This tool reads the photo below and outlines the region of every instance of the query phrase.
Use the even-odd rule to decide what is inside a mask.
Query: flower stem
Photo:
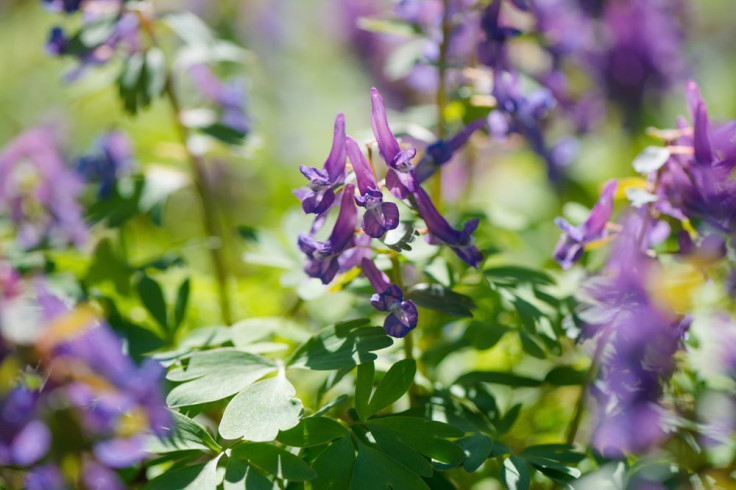
[[[210,239],[214,238],[217,242],[210,245],[210,252],[217,283],[220,309],[222,321],[227,325],[232,325],[232,310],[228,287],[229,277],[223,253],[224,238],[221,231],[217,216],[216,208],[209,191],[206,176],[205,164],[202,157],[192,152],[188,145],[189,131],[180,120],[181,106],[173,86],[171,76],[166,80],[165,93],[174,112],[177,131],[190,163],[202,210],[203,222],[206,234]]]
[[[450,9],[449,0],[442,0],[443,9],[441,26],[442,38],[439,48],[438,65],[438,82],[435,101],[437,112],[437,135],[440,140],[445,138],[445,115],[447,104],[447,82],[446,77],[447,59],[451,27],[450,20]],[[441,177],[442,169],[438,168],[431,184],[431,194],[433,200],[439,209],[441,204],[442,186],[442,181]]]

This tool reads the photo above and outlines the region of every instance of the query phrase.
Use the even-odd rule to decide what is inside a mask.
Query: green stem
[[[447,104],[447,82],[446,78],[447,59],[451,27],[449,15],[450,11],[449,0],[442,0],[443,9],[441,29],[442,31],[442,40],[439,47],[438,68],[438,83],[435,102],[437,111],[437,133],[438,139],[444,139],[446,135],[445,120],[445,115]],[[431,194],[434,202],[440,209],[442,191],[441,176],[442,170],[440,167],[431,181]]]
[[[223,253],[224,238],[219,224],[215,205],[211,198],[206,178],[205,162],[201,156],[192,152],[188,145],[189,131],[180,120],[181,106],[173,86],[171,77],[168,77],[165,87],[165,93],[174,112],[177,131],[190,163],[202,210],[204,228],[208,237],[216,239],[217,243],[210,245],[211,258],[217,282],[219,302],[222,321],[227,325],[232,325],[232,310],[228,287],[229,277]]]

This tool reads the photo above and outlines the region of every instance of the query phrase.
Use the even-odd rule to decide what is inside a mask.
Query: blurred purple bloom
[[[369,237],[380,238],[389,230],[395,229],[399,223],[399,210],[395,203],[383,202],[383,193],[379,188],[368,161],[361,151],[356,141],[347,136],[347,154],[352,164],[357,180],[360,195],[354,197],[357,205],[365,208],[362,220],[362,228]]]
[[[119,179],[130,174],[133,168],[133,158],[129,140],[125,134],[119,131],[112,131],[99,137],[92,152],[78,159],[76,166],[77,171],[88,181],[99,182],[100,186],[98,194],[100,198],[108,197]]]
[[[662,408],[658,406],[663,391],[662,385],[673,373],[675,366],[674,355],[681,347],[683,337],[689,326],[690,318],[676,315],[670,308],[653,299],[650,289],[660,273],[659,264],[644,253],[644,245],[640,241],[643,227],[648,226],[639,215],[629,215],[622,223],[623,231],[617,236],[609,261],[601,274],[583,286],[590,303],[578,314],[584,322],[583,339],[598,335],[597,342],[601,343],[601,367],[598,379],[590,391],[597,400],[596,424],[593,437],[596,448],[607,456],[618,456],[622,453],[645,450],[656,444],[665,436],[666,430]]]
[[[429,231],[427,241],[432,244],[449,246],[462,260],[473,267],[478,268],[483,256],[474,243],[472,235],[479,223],[479,219],[472,219],[466,222],[462,230],[456,230],[441,216],[427,194],[420,186],[412,193],[416,201],[417,209],[420,216],[425,222]]]
[[[403,291],[396,285],[390,282],[387,276],[378,269],[372,260],[363,259],[361,266],[363,273],[369,280],[376,293],[371,298],[371,305],[379,311],[389,313],[384,322],[384,329],[388,335],[398,338],[403,338],[417,325],[418,315],[417,308],[411,300],[404,300]]]
[[[481,119],[472,122],[466,126],[456,134],[447,140],[440,140],[428,146],[425,154],[418,164],[415,170],[417,181],[420,183],[425,181],[435,173],[440,166],[451,160],[455,153],[465,145],[474,132],[484,127],[488,121]]]
[[[26,482],[25,482],[27,490],[65,490],[68,488],[58,467],[54,465],[48,464],[49,465],[37,466],[30,470],[26,478]]]
[[[381,156],[389,167],[385,179],[386,185],[393,195],[400,199],[404,199],[416,188],[416,179],[411,159],[416,155],[416,149],[412,147],[403,151],[390,129],[383,100],[377,89],[371,88],[371,103],[372,107],[371,120],[373,131]]]
[[[331,150],[324,164],[322,169],[304,166],[300,167],[301,172],[309,181],[308,187],[295,190],[294,193],[300,201],[304,212],[314,214],[322,214],[331,207],[335,199],[334,188],[344,182],[345,178],[346,151],[345,146],[345,121],[344,116],[341,112],[335,119],[333,140]]]
[[[508,59],[507,46],[507,42],[511,39],[521,34],[520,30],[511,27],[501,26],[499,22],[502,0],[493,0],[484,11],[481,20],[481,25],[483,37],[478,45],[478,60],[485,65],[498,70],[506,70],[510,68],[510,63]]]
[[[221,109],[221,123],[243,134],[249,133],[251,125],[245,109],[245,93],[243,80],[233,79],[226,82],[220,81],[206,64],[197,64],[189,67],[189,73],[198,89],[206,99],[215,104]]]
[[[53,245],[65,245],[70,242],[78,246],[82,245],[88,237],[88,231],[82,217],[82,210],[76,199],[83,189],[83,182],[76,173],[68,169],[58,151],[54,146],[52,133],[48,129],[38,128],[27,131],[8,144],[0,153],[0,210],[16,224],[19,243],[25,248],[33,248],[46,239]]]
[[[687,231],[681,230],[677,237],[679,247],[678,254],[685,257],[689,260],[699,264],[710,264],[723,259],[727,253],[726,241],[719,235],[715,234],[710,234],[703,237],[700,245],[696,245]]]
[[[582,225],[575,227],[569,224],[565,219],[558,217],[554,221],[563,231],[554,253],[555,260],[565,269],[569,268],[580,259],[587,243],[602,239],[606,236],[606,224],[610,220],[613,209],[613,202],[618,183],[614,180],[610,180],[605,185],[597,202],[591,211],[590,215]]]
[[[299,247],[307,256],[309,260],[304,270],[311,277],[319,278],[324,285],[330,283],[340,269],[339,258],[343,252],[353,247],[355,243],[355,231],[357,223],[357,213],[354,201],[354,184],[348,184],[344,187],[338,218],[331,234],[327,241],[317,241],[309,234],[300,234],[298,240]]]
[[[124,490],[126,486],[116,472],[92,460],[86,460],[82,472],[82,479],[86,488],[90,490]]]
[[[81,5],[85,0],[43,0],[44,5],[51,10],[59,12],[62,11],[68,14],[75,12],[79,10]]]
[[[34,464],[46,454],[50,446],[51,438],[49,429],[41,420],[37,419],[39,408],[38,400],[39,394],[21,386],[12,389],[0,399],[0,465],[13,465],[26,466]]]

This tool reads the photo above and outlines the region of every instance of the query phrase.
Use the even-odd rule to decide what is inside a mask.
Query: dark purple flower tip
[[[407,300],[400,303],[386,318],[384,322],[384,331],[390,336],[397,338],[403,338],[412,330],[416,327],[418,320],[418,312],[416,306],[411,300]]]
[[[398,227],[400,218],[398,206],[394,203],[390,202],[386,202],[371,207],[367,207],[362,220],[362,228],[367,235],[373,238],[379,238],[384,235],[387,231],[392,230]]]
[[[430,243],[448,245],[464,261],[473,267],[478,268],[483,258],[482,254],[473,243],[472,233],[478,227],[479,219],[469,220],[461,231],[451,227],[449,223],[440,214],[425,191],[418,185],[413,193],[419,215],[425,222],[429,231],[428,239]]]
[[[385,183],[390,192],[398,199],[405,200],[418,185],[415,175],[413,173],[404,173],[397,171],[392,168],[389,168],[385,177]]]
[[[391,284],[387,275],[378,269],[373,261],[368,258],[363,258],[360,263],[363,274],[367,277],[373,289],[378,293],[382,292]]]
[[[47,54],[54,56],[65,54],[68,40],[67,39],[62,28],[58,27],[54,27],[50,32],[49,37],[46,43],[45,47]]]
[[[368,279],[376,293],[371,298],[371,305],[379,311],[389,313],[384,322],[384,329],[389,336],[400,338],[406,336],[409,331],[416,327],[418,319],[418,310],[412,301],[404,299],[403,291],[396,285],[390,282],[389,278],[377,268],[372,260],[364,258],[361,263],[363,273]]]
[[[378,189],[377,183],[369,162],[363,153],[362,153],[358,144],[354,139],[348,136],[346,139],[346,152],[349,159],[352,164],[354,172],[356,176],[359,191],[362,196],[366,195],[370,189]]]
[[[530,9],[531,5],[530,0],[511,0],[511,3],[519,9],[524,11],[528,11]]]
[[[335,117],[334,130],[332,147],[327,159],[324,164],[324,168],[332,183],[342,182],[345,176],[346,154],[346,142],[345,119],[344,114],[340,113]]]
[[[383,99],[379,92],[376,88],[371,88],[371,103],[372,107],[371,116],[371,123],[378,147],[381,155],[385,162],[389,165],[394,162],[396,156],[400,153],[401,149],[389,126],[387,116]]]
[[[710,140],[710,127],[706,105],[701,100],[697,106],[694,115],[694,130],[693,139],[695,158],[696,162],[702,165],[710,165],[714,162],[714,157]]]
[[[81,5],[84,0],[43,0],[43,4],[51,11],[60,12],[62,11],[68,14],[70,14],[80,10]]]

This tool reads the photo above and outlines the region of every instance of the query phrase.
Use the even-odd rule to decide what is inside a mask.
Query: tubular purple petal
[[[371,88],[371,103],[372,107],[371,118],[371,123],[376,140],[381,156],[387,164],[391,164],[399,153],[401,149],[389,126],[384,103],[382,97],[376,88]]]
[[[378,189],[376,181],[367,159],[361,151],[356,141],[352,138],[348,136],[346,139],[346,147],[347,155],[351,162],[356,176],[359,191],[361,195],[366,195],[369,189]]]

